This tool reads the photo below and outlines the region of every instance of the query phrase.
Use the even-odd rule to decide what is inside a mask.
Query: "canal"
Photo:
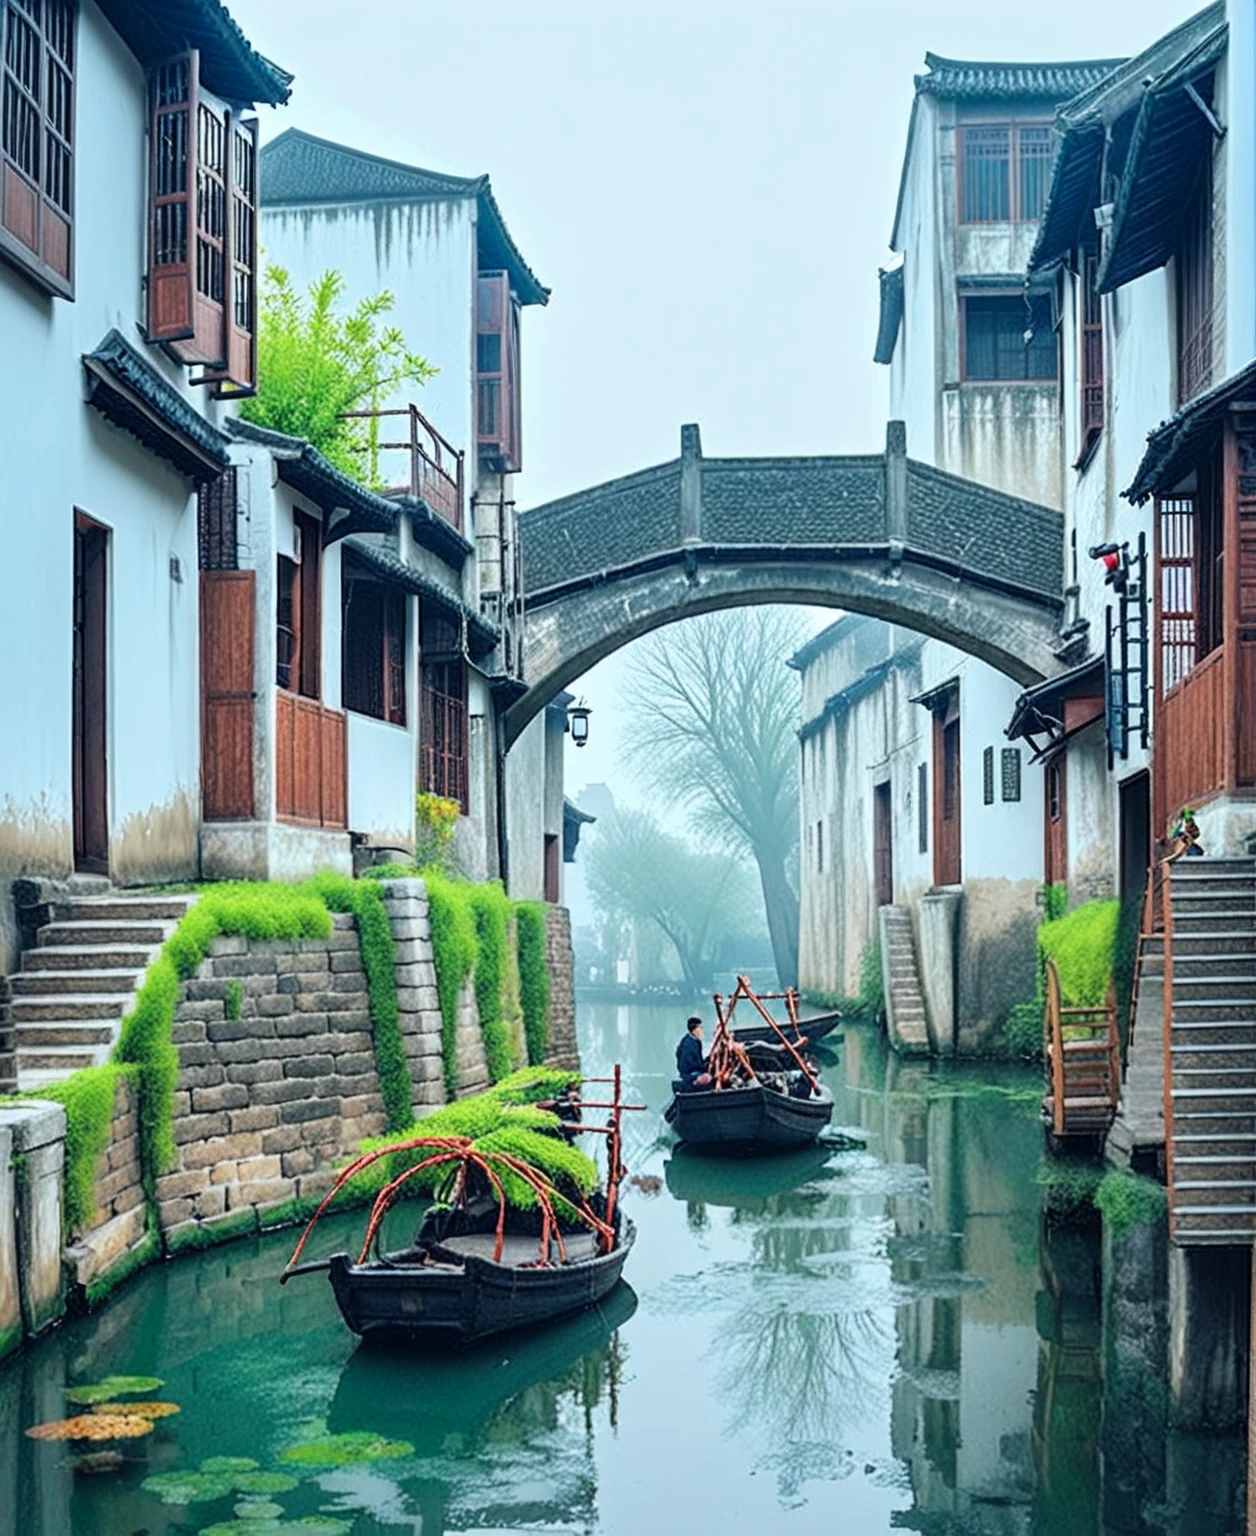
[[[586,1072],[624,1062],[631,1094],[651,1106],[630,1123],[629,1156],[639,1180],[625,1195],[639,1234],[623,1286],[603,1312],[449,1361],[361,1347],[346,1333],[322,1275],[276,1285],[293,1234],[239,1242],[147,1272],[97,1315],[71,1323],[0,1369],[0,1532],[5,1536],[373,1535],[454,1531],[878,1533],[901,1529],[958,1536],[1088,1536],[1106,1532],[1228,1536],[1241,1530],[1242,1449],[1238,1440],[1170,1435],[1148,1415],[1145,1391],[1132,1406],[1104,1400],[1104,1381],[1139,1382],[1121,1341],[1103,1337],[1098,1234],[1071,1226],[1042,1233],[1037,1072],[1012,1068],[939,1066],[896,1059],[875,1031],[851,1026],[826,1063],[840,1124],[867,1145],[742,1164],[705,1161],[671,1145],[661,1120],[683,1008],[584,1005],[580,1036]],[[120,1471],[76,1476],[65,1447],[26,1439],[26,1427],[65,1414],[65,1388],[116,1374],[160,1378],[159,1398],[180,1406]],[[361,1219],[347,1216],[323,1240],[350,1239]]]

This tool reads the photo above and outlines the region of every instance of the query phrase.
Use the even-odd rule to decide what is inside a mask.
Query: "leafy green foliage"
[[[515,904],[516,945],[527,1059],[534,1066],[544,1061],[549,1045],[549,1016],[551,983],[547,960],[546,918],[544,904],[540,902],[526,901]]]
[[[885,997],[880,937],[879,933],[861,957],[859,1002],[864,1015],[871,1019],[878,1019],[885,1011]]]
[[[233,979],[228,982],[225,1000],[226,1015],[229,1020],[238,1021],[240,1017],[243,999],[243,983],[237,979]]]
[[[471,886],[469,900],[476,927],[477,952],[474,968],[474,985],[480,1026],[490,1080],[495,1083],[508,1075],[515,1065],[504,1010],[504,993],[508,956],[511,904],[499,882]]]
[[[579,1074],[566,1069],[531,1065],[516,1071],[500,1081],[483,1096],[504,1104],[520,1105],[532,1104],[555,1099],[580,1082]]]
[[[1043,901],[1044,921],[1054,921],[1064,917],[1068,910],[1068,891],[1066,882],[1060,882],[1043,886]]]
[[[416,797],[416,818],[415,863],[420,868],[432,866],[449,873],[449,861],[457,822],[461,812],[458,802],[435,794],[421,792]]]
[[[1002,1029],[1002,1042],[1005,1055],[1029,1061],[1041,1060],[1043,1049],[1043,1005],[1040,999],[1015,1005],[1010,1011]]]
[[[315,878],[311,885],[331,911],[352,913],[357,921],[360,954],[366,974],[377,1071],[390,1129],[400,1128],[412,1120],[413,1085],[402,1041],[395,977],[395,947],[389,918],[379,885],[326,873]]]
[[[63,1223],[66,1234],[76,1235],[86,1228],[94,1216],[94,1176],[99,1159],[108,1148],[118,1084],[124,1070],[112,1064],[79,1070],[61,1082],[36,1091],[32,1096],[61,1103],[66,1113]]]
[[[378,484],[378,422],[342,419],[344,413],[377,407],[388,392],[405,382],[421,384],[437,371],[430,363],[408,349],[400,329],[383,324],[396,302],[389,290],[361,300],[353,311],[344,314],[345,280],[339,272],[327,271],[312,283],[306,295],[299,294],[285,269],[270,265],[263,276],[258,344],[258,394],[241,402],[241,415],[262,426],[308,440],[342,472],[373,485]]]
[[[330,1468],[363,1464],[378,1460],[403,1458],[412,1454],[415,1448],[409,1442],[393,1440],[365,1431],[355,1431],[328,1435],[291,1447],[280,1454],[280,1459],[289,1464],[322,1468]]]
[[[1157,1182],[1125,1170],[1111,1170],[1101,1179],[1094,1197],[1094,1203],[1102,1214],[1105,1224],[1116,1238],[1124,1237],[1135,1225],[1161,1222],[1167,1209],[1167,1194],[1165,1188]]]
[[[1097,1190],[1103,1175],[1102,1168],[1094,1163],[1074,1158],[1049,1158],[1040,1163],[1036,1181],[1043,1192],[1043,1213],[1048,1222],[1066,1224],[1085,1219],[1093,1207]]]
[[[422,872],[428,894],[430,931],[442,1024],[442,1056],[446,1096],[451,1099],[457,1094],[458,1081],[457,1042],[458,1002],[462,987],[475,965],[478,945],[476,923],[467,894],[469,888],[464,884],[450,879],[433,867]]]
[[[1119,903],[1114,900],[1088,902],[1061,917],[1044,922],[1039,929],[1039,947],[1042,955],[1055,960],[1058,969],[1063,1003],[1069,1007],[1103,1004],[1113,972],[1116,949]]]
[[[165,1384],[163,1379],[149,1376],[109,1376],[96,1383],[84,1384],[66,1389],[65,1393],[66,1401],[74,1405],[87,1406],[110,1402],[118,1397],[141,1395],[155,1391]]]

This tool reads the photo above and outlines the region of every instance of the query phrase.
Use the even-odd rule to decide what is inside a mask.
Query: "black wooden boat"
[[[633,1223],[620,1214],[615,1220],[616,1240],[609,1252],[601,1252],[595,1233],[581,1230],[563,1232],[564,1259],[551,1236],[548,1262],[542,1262],[536,1222],[509,1220],[499,1257],[494,1258],[498,1203],[486,1201],[465,1211],[428,1211],[411,1247],[358,1263],[342,1252],[328,1262],[331,1283],[344,1320],[354,1332],[364,1337],[385,1334],[420,1340],[444,1339],[466,1344],[509,1331],[527,1328],[598,1305],[617,1285],[636,1236]]]
[[[796,1041],[795,1028],[806,1045],[814,1045],[831,1035],[841,1021],[841,1012],[834,1011],[799,1020],[795,1026],[792,1022],[784,1022],[779,1025],[779,1030]],[[778,1028],[762,1022],[737,1025],[729,1028],[733,1039],[742,1044],[772,1042],[779,1038]]]
[[[813,1089],[800,1078],[787,1080],[785,1090],[759,1082],[676,1092],[664,1115],[682,1142],[707,1150],[746,1153],[794,1149],[813,1143],[832,1118],[834,1105],[831,1091],[822,1083]],[[800,1081],[807,1087],[807,1097],[796,1096],[787,1089]]]

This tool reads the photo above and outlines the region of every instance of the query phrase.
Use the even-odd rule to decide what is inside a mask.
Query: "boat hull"
[[[793,1098],[758,1085],[731,1090],[687,1091],[674,1096],[664,1116],[682,1141],[705,1150],[735,1153],[771,1152],[800,1147],[814,1142],[833,1117],[833,1098],[827,1087],[806,1099]]]
[[[577,1263],[523,1269],[468,1255],[461,1265],[354,1264],[345,1253],[332,1257],[328,1275],[344,1320],[351,1330],[363,1337],[392,1335],[418,1340],[470,1343],[498,1334],[536,1326],[597,1305],[618,1283],[635,1238],[635,1226],[625,1218],[620,1224],[619,1242],[612,1252]]]

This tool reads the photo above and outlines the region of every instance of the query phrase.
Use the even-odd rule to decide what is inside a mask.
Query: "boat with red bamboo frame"
[[[757,1018],[747,1023],[733,1025],[733,1036],[742,1045],[754,1043],[774,1043],[783,1031],[799,1049],[820,1043],[836,1029],[841,1020],[841,1013],[835,1010],[800,1020],[798,1013],[799,999],[796,989],[788,988],[782,992],[757,993],[760,1002],[785,1001],[787,1020],[783,1022],[774,1019],[766,1023]]]
[[[794,1149],[815,1141],[830,1122],[834,1108],[832,1094],[790,1035],[773,1017],[743,975],[726,1001],[719,993],[714,996],[717,1024],[707,1062],[710,1086],[676,1090],[664,1116],[682,1141],[707,1151],[748,1154]],[[736,1005],[743,1000],[759,1015],[770,1035],[767,1042],[745,1043],[731,1025]]]
[[[606,1137],[608,1171],[604,1189],[584,1200],[558,1189],[541,1170],[507,1153],[478,1151],[467,1136],[414,1137],[362,1155],[344,1168],[304,1231],[279,1282],[298,1274],[327,1270],[344,1322],[361,1337],[385,1335],[466,1344],[508,1331],[532,1327],[596,1305],[616,1287],[635,1239],[635,1227],[618,1206],[618,1189],[626,1171],[622,1159],[622,1113],[646,1107],[623,1103],[620,1067],[610,1078],[583,1078],[583,1084],[612,1084],[610,1101],[565,1098],[563,1133],[593,1133]],[[301,1256],[318,1221],[348,1182],[375,1161],[413,1151],[416,1161],[386,1182],[372,1204],[360,1252],[301,1263]],[[447,1167],[452,1175],[452,1199],[427,1210],[410,1247],[384,1252],[379,1241],[384,1218],[413,1178],[425,1170]],[[528,1185],[536,1204],[525,1211],[511,1205],[506,1198],[502,1175],[512,1175]],[[606,1125],[587,1124],[588,1112],[609,1111]]]

